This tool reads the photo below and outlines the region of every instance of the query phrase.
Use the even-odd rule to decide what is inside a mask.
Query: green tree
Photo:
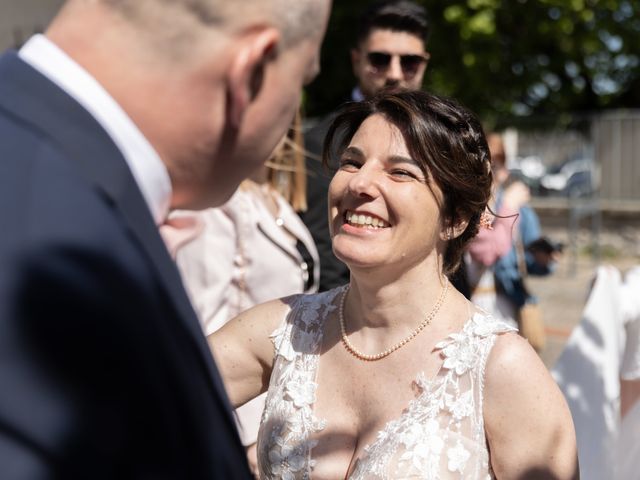
[[[494,122],[507,121],[511,123],[535,115],[557,115],[563,113],[585,113],[608,108],[640,108],[640,0],[427,0],[420,2],[429,10],[432,27],[432,33],[428,48],[432,55],[424,86],[428,90],[456,97],[486,119]],[[335,4],[322,56],[322,75],[307,90],[307,111],[309,115],[318,115],[328,112],[348,97],[355,81],[351,72],[348,51],[353,42],[353,18],[371,2],[354,0]]]

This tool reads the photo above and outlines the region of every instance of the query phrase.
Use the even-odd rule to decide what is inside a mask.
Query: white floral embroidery
[[[287,445],[277,441],[276,446],[270,450],[268,456],[272,466],[272,471],[274,475],[285,480],[295,480],[295,473],[301,470],[305,465],[305,458],[299,449]]]
[[[285,389],[288,396],[297,408],[301,408],[309,406],[315,403],[316,397],[315,393],[317,385],[305,375],[295,375],[292,379],[287,382]]]
[[[318,304],[308,303],[305,310],[300,312],[299,318],[301,323],[306,327],[315,327],[318,323],[318,313],[322,306]]]
[[[399,441],[404,444],[406,451],[400,458],[401,462],[410,462],[414,469],[420,472],[429,471],[431,475],[437,471],[438,461],[441,452],[444,446],[444,442],[440,435],[438,422],[430,418],[424,425],[418,424],[411,425],[406,432],[400,434]]]
[[[455,343],[451,343],[442,350],[446,358],[443,364],[443,368],[454,370],[457,375],[462,375],[474,366],[478,361],[478,354],[476,345],[472,338],[459,337]]]
[[[349,480],[367,480],[415,477],[427,479],[450,478],[484,480],[492,478],[482,416],[482,389],[484,365],[496,335],[514,329],[484,314],[474,314],[459,333],[454,333],[436,345],[442,356],[442,368],[435,377],[430,379],[423,373],[418,374],[413,384],[415,395],[401,416],[387,423],[375,436],[373,443],[364,447],[356,463]],[[335,308],[336,296],[343,290],[338,289],[321,294],[301,297],[284,324],[272,334],[277,352],[258,441],[259,463],[262,479],[309,480],[315,463],[311,454],[317,440],[309,437],[325,428],[326,421],[316,418],[313,412],[317,389],[316,376],[320,346],[322,341],[322,322]]]
[[[437,478],[438,460],[444,442],[438,437],[434,437],[433,441],[420,443],[411,450],[406,451],[400,458],[401,461],[410,461],[410,465],[413,469],[413,470],[427,475],[427,478]]]
[[[452,395],[448,394],[445,395],[445,405],[456,420],[460,420],[471,415],[473,412],[474,407],[473,400],[473,393],[471,389],[458,397],[457,398]]]
[[[474,336],[481,337],[485,337],[495,333],[496,323],[495,321],[487,321],[487,317],[477,313],[473,315],[473,316],[469,327]],[[516,331],[516,328],[509,327],[512,331]],[[507,326],[506,324],[503,325]]]
[[[295,340],[293,344],[295,350],[301,352],[314,352],[318,344],[318,338],[317,333],[312,331],[310,332],[299,330],[296,333]]]
[[[274,344],[275,350],[277,354],[285,358],[289,362],[293,361],[295,357],[295,352],[292,343],[286,339],[286,336],[288,329],[286,324],[282,324],[279,328],[274,331],[270,336]]]
[[[471,455],[469,451],[465,449],[463,445],[459,441],[456,446],[447,450],[448,463],[448,467],[449,471],[463,473],[467,462]]]

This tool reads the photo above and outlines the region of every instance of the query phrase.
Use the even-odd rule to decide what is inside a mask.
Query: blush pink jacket
[[[319,283],[319,262],[317,250],[309,231],[287,201],[277,193],[278,217],[274,217],[254,190],[240,188],[223,207],[206,209],[200,212],[183,212],[185,216],[197,215],[201,228],[200,234],[194,239],[178,247],[175,256],[184,283],[206,334],[212,333],[243,311],[253,306],[273,299],[300,293],[311,293],[317,291]],[[256,441],[260,418],[264,405],[263,395],[236,410],[243,444],[250,445]],[[312,272],[295,246],[295,240],[301,241],[312,256],[315,267]],[[182,213],[178,212],[173,217],[179,217]]]
[[[468,249],[469,254],[472,260],[486,267],[493,265],[499,258],[508,253],[511,249],[513,241],[513,232],[517,232],[517,219],[514,215],[513,211],[507,208],[502,208],[498,213],[499,217],[495,217],[491,230],[481,227],[479,232],[476,236],[470,243]]]

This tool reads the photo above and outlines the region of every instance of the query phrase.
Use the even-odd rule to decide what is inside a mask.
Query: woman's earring
[[[486,209],[481,215],[479,221],[479,226],[488,230],[493,230],[493,219]]]

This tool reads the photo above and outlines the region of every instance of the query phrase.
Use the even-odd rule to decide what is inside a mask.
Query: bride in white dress
[[[208,338],[234,407],[269,389],[259,434],[258,451],[261,478],[270,479],[486,479],[551,478],[560,480],[578,478],[574,427],[562,394],[532,348],[507,325],[478,310],[450,285],[446,275],[455,269],[469,240],[476,234],[490,193],[491,179],[489,157],[483,133],[475,117],[454,102],[422,92],[402,92],[348,106],[335,121],[327,137],[328,151],[340,159],[329,193],[330,216],[334,253],[351,268],[350,284],[321,294],[295,296],[254,307]]]

